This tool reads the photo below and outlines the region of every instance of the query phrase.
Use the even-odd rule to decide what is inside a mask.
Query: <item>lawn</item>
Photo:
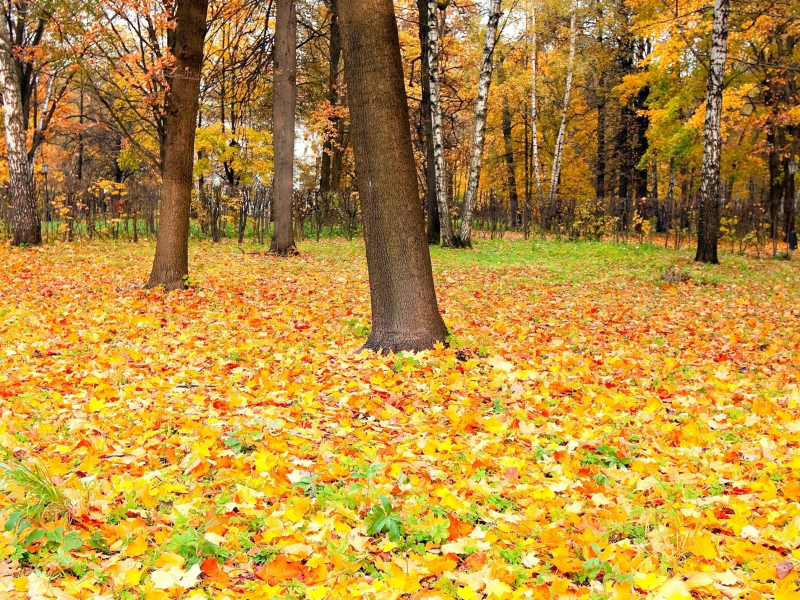
[[[153,243],[56,244],[36,249],[0,249],[0,598],[198,598],[461,598],[613,598],[800,597],[793,560],[800,560],[800,263],[723,255],[721,266],[693,266],[691,254],[647,246],[519,241],[479,241],[474,251],[432,251],[440,307],[452,332],[450,347],[410,356],[358,354],[369,332],[369,292],[362,244],[340,241],[304,242],[299,257],[286,260],[256,254],[262,248],[192,243],[190,290],[171,294],[142,290],[154,249]],[[660,276],[675,265],[691,276],[689,283],[668,284]]]

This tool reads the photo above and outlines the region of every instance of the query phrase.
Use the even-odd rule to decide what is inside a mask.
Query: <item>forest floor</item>
[[[116,599],[207,598],[497,598],[502,599],[582,596],[594,598],[800,598],[796,566],[800,560],[800,263],[724,256],[721,267],[694,266],[689,252],[591,243],[479,241],[476,251],[432,251],[440,306],[452,331],[451,346],[412,356],[357,354],[369,328],[369,297],[362,243],[303,242],[300,256],[289,260],[241,253],[231,244],[192,243],[190,290],[171,294],[139,289],[149,270],[153,244],[61,244],[23,250],[0,247],[0,497],[0,598]],[[677,264],[692,276],[688,283],[666,283],[660,275]]]

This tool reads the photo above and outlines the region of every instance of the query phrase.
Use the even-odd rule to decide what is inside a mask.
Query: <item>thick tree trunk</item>
[[[165,138],[162,175],[162,199],[155,257],[147,288],[162,286],[167,290],[184,289],[188,275],[188,245],[190,210],[193,179],[194,149],[195,133],[199,101],[199,93],[208,6],[208,0],[177,0],[174,39],[171,49],[175,64],[167,77],[168,89],[165,101]]]
[[[698,231],[698,243],[695,261],[714,264],[718,263],[717,251],[719,230],[719,192],[721,141],[721,120],[725,67],[727,53],[728,19],[730,11],[730,0],[715,0],[710,65],[708,77],[707,106],[705,122],[704,145]]]
[[[573,74],[577,32],[576,23],[576,13],[574,9],[571,17],[570,32],[570,51],[563,107],[561,121],[555,147],[551,176],[548,203],[550,210],[554,210],[556,205],[556,195],[560,177],[563,150],[566,128],[567,111],[569,106],[571,91]]]
[[[386,352],[415,351],[432,348],[436,343],[446,341],[447,330],[438,309],[428,247],[425,236],[423,211],[419,201],[416,170],[410,134],[410,127],[397,27],[392,0],[363,0],[359,2],[344,2],[339,7],[346,64],[345,75],[349,98],[354,147],[361,205],[364,217],[364,233],[370,283],[372,314],[372,332],[364,348]]]
[[[440,227],[438,201],[436,190],[436,168],[432,129],[431,94],[428,52],[429,37],[428,32],[429,27],[428,0],[417,0],[419,19],[419,34],[421,54],[420,67],[421,72],[422,94],[421,109],[423,114],[425,135],[424,145],[425,153],[426,200],[427,214],[427,238],[429,244],[438,244],[440,240]]]
[[[275,206],[274,213],[274,231],[269,252],[282,256],[293,254],[295,250],[292,222],[293,201],[296,92],[296,41],[297,21],[294,0],[276,0],[276,15],[274,57],[274,103],[273,107],[274,179]]]
[[[328,0],[331,21],[330,30],[329,53],[329,70],[327,99],[332,110],[336,110],[339,99],[338,88],[338,82],[341,52],[341,43],[338,16],[337,0]],[[323,150],[320,167],[320,195],[326,195],[330,192],[331,184],[331,164],[333,153],[334,142],[338,136],[338,117],[332,117],[323,145]]]
[[[477,200],[485,141],[488,95],[492,76],[494,51],[496,43],[498,25],[501,14],[501,0],[490,0],[489,14],[483,50],[483,55],[475,112],[475,121],[467,187],[463,204],[462,219],[460,230],[460,240],[463,246],[471,247],[472,222]]]
[[[451,248],[454,244],[447,197],[447,181],[446,164],[444,154],[444,145],[440,80],[438,61],[439,44],[438,42],[439,34],[437,26],[428,27],[428,66],[430,86],[430,98],[432,125],[432,136],[435,162],[437,203],[439,211],[440,233],[441,246]],[[438,24],[438,0],[428,0],[428,23]]]
[[[9,176],[9,191],[12,207],[13,245],[41,244],[41,228],[31,164],[28,159],[27,142],[23,112],[21,71],[13,52],[12,42],[5,11],[0,11],[0,85],[2,89],[3,108],[5,125],[6,148]]]

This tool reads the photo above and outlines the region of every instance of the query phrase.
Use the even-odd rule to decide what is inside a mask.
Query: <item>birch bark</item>
[[[542,228],[546,225],[543,200],[541,171],[539,157],[538,134],[538,128],[537,121],[538,117],[537,102],[537,95],[538,43],[536,25],[536,8],[534,4],[531,10],[532,16],[532,42],[531,75],[532,90],[531,95],[532,151],[532,158],[536,187],[537,199],[540,212],[540,217]]]
[[[501,10],[501,0],[491,0],[486,33],[483,50],[483,57],[479,82],[475,113],[475,123],[470,161],[468,182],[464,200],[460,232],[461,244],[466,247],[471,247],[471,235],[473,219],[480,179],[482,160],[485,142],[488,91],[490,87],[493,67],[493,59]]]
[[[34,244],[41,244],[41,227],[37,204],[31,164],[28,159],[27,140],[23,119],[23,112],[20,68],[14,56],[12,40],[5,11],[0,16],[0,85],[2,89],[10,191],[12,205],[13,245]]]
[[[551,211],[555,206],[555,200],[560,174],[565,134],[567,113],[570,99],[573,74],[577,31],[576,26],[576,13],[573,7],[570,28],[571,32],[570,39],[570,52],[564,101],[561,120],[555,148],[551,176],[548,201],[548,205]]]
[[[721,120],[725,65],[727,56],[728,19],[730,12],[730,0],[714,0],[714,18],[707,93],[701,190],[696,261],[713,264],[718,264],[717,252],[719,227],[719,187],[721,144]]]
[[[439,42],[439,32],[435,24],[438,23],[438,0],[428,0],[428,61],[430,84],[430,99],[432,123],[432,133],[436,174],[436,192],[439,211],[441,246],[450,248],[454,246],[453,237],[447,198],[447,185],[446,164],[444,156],[444,151],[440,79],[438,62]]]

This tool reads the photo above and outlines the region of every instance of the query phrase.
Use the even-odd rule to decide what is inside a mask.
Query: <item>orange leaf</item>
[[[255,576],[259,579],[273,585],[286,580],[301,580],[307,573],[307,568],[300,562],[292,561],[288,561],[285,556],[280,555],[272,562],[261,566],[255,570]]]
[[[438,557],[425,565],[429,572],[434,575],[438,575],[447,571],[454,569],[458,563],[455,559],[449,558],[454,555],[448,555],[444,556]]]
[[[448,540],[451,541],[462,537],[468,534],[472,531],[473,527],[469,522],[460,521],[452,516],[448,516],[449,522],[450,523],[448,529],[449,535]]]

